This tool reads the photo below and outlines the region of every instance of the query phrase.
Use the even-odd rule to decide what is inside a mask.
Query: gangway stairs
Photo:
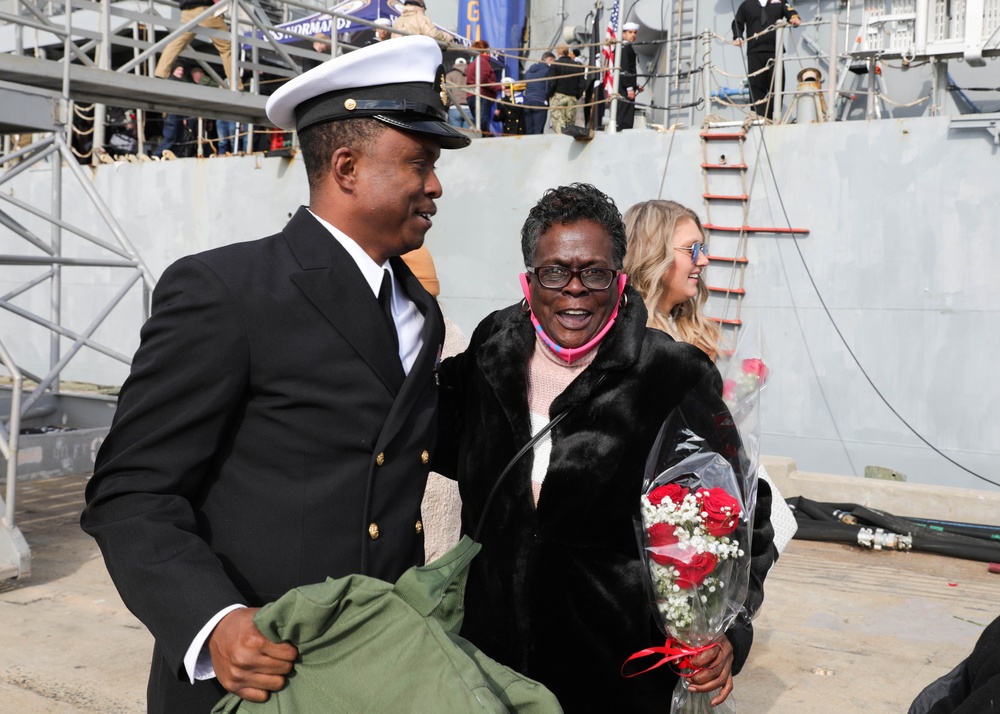
[[[75,64],[69,66],[69,94],[72,101],[127,107],[169,113],[237,121],[250,124],[270,126],[265,113],[267,97],[253,94],[166,80]],[[29,90],[35,88],[52,92],[61,92],[64,78],[64,66],[62,62],[12,54],[0,54],[0,76],[4,81],[3,86],[10,92],[22,90],[24,102],[31,96],[39,94]],[[17,102],[5,103],[4,114],[17,108]]]
[[[709,251],[709,275],[713,284],[705,284],[709,292],[708,315],[723,328],[723,345],[733,347],[743,324],[742,317],[743,301],[746,295],[746,268],[749,263],[748,248],[750,238],[757,235],[783,234],[795,237],[807,235],[809,231],[803,228],[755,226],[748,225],[750,201],[747,176],[748,166],[745,159],[746,132],[738,128],[708,125],[701,133],[701,167],[704,184],[705,228]]]

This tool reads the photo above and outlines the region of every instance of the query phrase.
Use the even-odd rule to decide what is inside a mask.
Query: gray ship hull
[[[993,237],[1000,191],[996,144],[984,129],[955,129],[949,118],[920,117],[870,122],[749,127],[744,151],[750,195],[747,225],[807,228],[807,236],[763,234],[750,237],[741,320],[762,326],[773,375],[763,399],[763,453],[792,457],[804,471],[861,475],[868,464],[903,472],[913,482],[998,490],[961,467],[1000,483],[1000,421],[990,412],[997,385],[995,362],[1000,349],[1000,288],[995,278],[1000,259]],[[704,217],[701,138],[695,129],[631,131],[583,142],[552,135],[477,141],[467,150],[443,153],[438,167],[445,191],[427,241],[440,274],[443,311],[468,335],[485,314],[519,299],[519,230],[528,209],[548,187],[575,181],[592,182],[612,196],[621,209],[658,195],[692,206]],[[182,255],[276,232],[308,194],[302,161],[257,157],[104,165],[95,170],[94,183],[154,274]],[[96,305],[117,290],[111,269],[65,269],[64,323],[87,324]],[[42,331],[8,314],[0,315],[0,331],[23,367],[44,373],[47,358]],[[139,295],[129,296],[99,334],[124,355],[134,351],[142,318]],[[128,367],[86,350],[65,369],[64,378],[119,385]],[[65,181],[66,218],[102,236],[103,223],[77,187]],[[50,172],[38,166],[7,184],[22,201],[46,205]],[[10,290],[35,269],[11,266],[0,280],[1,291]],[[711,208],[714,224],[740,225],[739,208]],[[711,252],[732,255],[734,238],[713,234]],[[714,265],[707,270],[707,283],[726,284],[726,267]],[[46,295],[28,293],[17,300],[43,312]],[[4,252],[13,252],[16,237],[0,234]],[[29,215],[22,222],[40,232],[48,229]],[[716,316],[729,309],[714,298],[709,307]],[[69,248],[67,252],[86,256],[96,248]]]

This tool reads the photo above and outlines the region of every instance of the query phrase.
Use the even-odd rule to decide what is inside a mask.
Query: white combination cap
[[[434,136],[444,149],[461,148],[470,144],[470,138],[448,125],[441,52],[437,42],[427,36],[408,36],[371,45],[334,58],[290,80],[269,97],[265,108],[269,120],[284,131],[301,130],[317,124],[353,118],[371,117],[399,129]]]
[[[392,25],[392,21],[388,18],[382,17],[378,17],[372,22],[377,25],[388,27]]]

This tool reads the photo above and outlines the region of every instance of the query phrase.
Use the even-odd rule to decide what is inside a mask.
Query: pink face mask
[[[609,319],[597,335],[585,344],[576,348],[569,348],[563,347],[554,342],[545,332],[532,311],[530,315],[530,319],[542,341],[547,345],[556,356],[570,364],[583,355],[587,353],[597,346],[613,325],[618,313],[627,277],[623,272],[618,275],[618,286],[615,307]],[[530,292],[526,273],[522,273],[519,277],[524,295],[530,309]]]

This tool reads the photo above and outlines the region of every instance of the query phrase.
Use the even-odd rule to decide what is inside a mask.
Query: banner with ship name
[[[519,50],[526,20],[526,0],[459,0],[459,22],[458,31],[469,43],[481,39],[486,41],[492,50],[505,50],[503,54],[491,52],[505,65],[505,74],[515,79],[520,79]]]
[[[350,16],[371,22],[379,18],[393,20],[402,13],[403,5],[402,0],[346,0],[330,7],[328,11]],[[327,14],[318,12],[301,18],[276,25],[277,32],[271,34],[278,43],[285,44],[307,41],[293,35],[279,32],[285,30],[303,35],[331,37],[334,18]],[[344,17],[337,17],[336,22],[336,30],[339,34],[370,30],[369,26],[356,22]],[[471,42],[452,30],[436,25],[440,29],[452,35],[456,43],[468,46]],[[257,37],[263,39],[262,33],[258,31]],[[250,45],[244,45],[248,50]]]

